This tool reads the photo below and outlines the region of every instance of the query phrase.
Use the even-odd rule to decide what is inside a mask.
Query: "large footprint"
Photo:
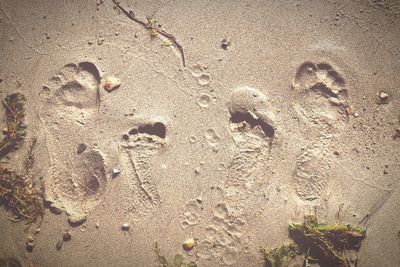
[[[96,109],[96,102],[97,90],[100,80],[99,72],[94,64],[87,62],[77,64],[71,63],[66,65],[44,85],[41,94],[43,100],[40,110],[40,117],[45,134],[46,145],[50,160],[50,165],[44,180],[45,190],[45,199],[53,204],[52,206],[65,210],[70,216],[70,222],[81,221],[89,210],[95,207],[100,201],[99,196],[104,191],[107,181],[103,158],[99,151],[91,149],[92,117]],[[82,147],[78,154],[78,146]]]
[[[151,122],[147,121],[134,127],[122,136],[120,161],[124,182],[126,185],[126,190],[124,194],[125,202],[130,204],[126,211],[130,211],[134,210],[138,213],[145,212],[160,203],[160,195],[155,182],[153,178],[151,168],[153,156],[165,145],[166,127],[162,122]]]
[[[331,158],[333,154],[332,148],[333,142],[340,132],[346,123],[347,117],[345,110],[347,106],[346,100],[347,92],[345,88],[345,81],[338,72],[333,69],[333,67],[326,63],[316,64],[309,62],[305,62],[298,69],[294,79],[292,87],[299,95],[300,102],[295,104],[295,110],[306,127],[303,138],[302,143],[306,144],[302,153],[298,156],[293,176],[296,193],[302,199],[308,201],[318,200],[326,193],[326,189],[329,179],[329,171],[332,160]]]
[[[232,265],[236,263],[239,252],[243,251],[246,242],[242,239],[243,233],[247,224],[244,218],[246,217],[246,208],[250,203],[252,195],[257,194],[258,187],[263,181],[266,166],[270,156],[271,146],[275,135],[274,120],[274,116],[272,112],[266,96],[256,89],[248,87],[240,87],[233,90],[228,105],[230,116],[231,135],[235,144],[234,155],[228,167],[229,171],[223,190],[224,198],[227,204],[221,203],[217,204],[213,210],[214,215],[210,224],[206,229],[206,238],[200,242],[197,254],[200,258],[207,259],[214,257],[219,259],[220,263],[226,265]]]

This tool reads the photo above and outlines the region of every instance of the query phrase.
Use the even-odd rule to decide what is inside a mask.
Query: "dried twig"
[[[113,0],[114,4],[130,19],[135,22],[141,25],[148,30],[151,34],[153,33],[157,33],[163,36],[171,41],[177,48],[180,52],[183,66],[185,67],[185,58],[183,50],[183,48],[172,34],[168,33],[163,30],[156,27],[152,21],[148,20],[148,22],[147,23],[135,17],[134,13],[132,11],[128,11],[120,5],[118,1],[117,0]]]

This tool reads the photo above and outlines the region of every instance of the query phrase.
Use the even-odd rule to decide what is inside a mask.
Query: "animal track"
[[[154,123],[147,123],[141,124],[133,128],[126,134],[122,135],[122,142],[121,146],[123,150],[121,156],[123,172],[127,174],[126,179],[128,185],[127,200],[135,206],[129,207],[137,211],[141,207],[149,209],[154,206],[157,206],[160,202],[160,195],[151,173],[151,163],[153,156],[165,145],[166,129],[164,124],[160,122],[156,122]]]
[[[202,86],[206,86],[206,85],[210,84],[211,81],[210,74],[206,72],[207,67],[200,63],[195,63],[191,68],[191,73],[194,78],[196,78],[198,84]]]
[[[299,68],[295,76],[292,87],[300,94],[301,101],[295,105],[295,109],[306,126],[307,129],[304,134],[303,141],[307,145],[302,154],[298,156],[294,173],[294,181],[296,193],[301,199],[310,201],[319,199],[325,193],[329,178],[329,168],[332,161],[330,157],[333,153],[331,146],[333,141],[340,132],[347,120],[345,110],[348,106],[346,102],[347,93],[344,80],[338,72],[333,69],[333,67],[326,63],[316,64],[309,62],[305,62]]]
[[[80,154],[76,153],[78,145],[82,143],[90,143],[90,132],[77,121],[90,123],[93,110],[96,106],[96,91],[100,81],[100,75],[95,65],[89,62],[83,62],[78,64],[71,63],[66,65],[44,85],[41,94],[43,100],[40,110],[40,118],[45,132],[46,144],[50,161],[50,166],[44,180],[46,200],[51,202],[54,206],[65,210],[71,217],[78,218],[85,216],[87,212],[98,204],[100,195],[104,192],[107,183],[104,160],[100,152],[89,148]]]
[[[197,256],[202,259],[209,259],[212,257],[219,259],[220,263],[226,265],[232,265],[236,263],[237,257],[237,253],[239,252],[238,245],[243,243],[241,239],[242,233],[245,223],[241,218],[238,218],[229,214],[228,209],[225,204],[221,203],[214,208],[214,216],[212,219],[212,224],[206,228],[206,238],[200,242],[196,252]]]

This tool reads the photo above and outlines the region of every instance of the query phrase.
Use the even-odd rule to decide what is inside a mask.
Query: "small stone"
[[[104,80],[104,89],[105,89],[109,92],[113,91],[113,90],[118,88],[121,84],[121,80],[113,76],[106,76]]]
[[[230,45],[230,41],[226,40],[228,39],[223,39],[220,46],[221,46],[222,49],[227,50],[227,49]]]
[[[121,225],[121,229],[124,231],[128,231],[130,229],[130,225],[127,223],[125,223]]]
[[[192,238],[191,238],[187,240],[182,244],[182,246],[185,251],[189,251],[193,249],[195,245],[195,240]]]
[[[100,228],[100,226],[99,222],[96,222],[95,226],[97,227],[95,228]]]
[[[63,235],[63,241],[70,241],[72,236],[71,235],[69,232],[70,231],[65,231]]]
[[[28,242],[30,241],[26,242],[26,248],[28,252],[32,252],[34,247],[34,242]]]
[[[389,94],[383,91],[381,91],[379,95],[379,98],[382,100],[387,100],[389,98]]]
[[[118,169],[117,168],[113,168],[112,173],[113,177],[115,177],[119,175],[121,171]]]
[[[79,145],[77,149],[77,154],[79,154],[83,152],[87,149],[87,145],[86,145],[82,143],[80,144]]]
[[[199,168],[201,167],[196,167],[195,169],[195,173],[196,175],[200,174],[201,169]]]
[[[359,117],[359,113],[355,112],[354,111],[353,115],[356,119],[357,118]]]
[[[93,41],[88,41],[88,44],[91,45],[93,44]]]

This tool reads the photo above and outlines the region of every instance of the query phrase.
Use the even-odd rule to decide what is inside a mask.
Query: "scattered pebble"
[[[67,241],[66,242],[71,240],[71,236],[72,237],[70,233],[68,232],[70,231],[65,231],[63,235],[63,241]]]
[[[114,167],[112,173],[113,171],[113,176],[118,176],[116,175],[120,174],[121,171],[119,169],[115,168]]]
[[[95,226],[97,227],[95,228],[100,228],[100,226],[99,222],[96,222]]]
[[[389,98],[389,94],[383,91],[381,91],[379,95],[379,98],[382,100],[387,100]]]
[[[111,91],[118,88],[121,84],[121,80],[113,76],[106,76],[104,82],[104,90],[105,88],[108,92],[112,92]]]
[[[220,45],[222,49],[227,50],[227,49],[230,45],[230,41],[224,38],[221,42],[221,45]]]
[[[26,248],[28,252],[32,252],[34,247],[34,242],[33,241],[31,242],[27,241],[26,244]]]
[[[195,240],[192,238],[191,238],[187,240],[182,244],[182,246],[185,251],[189,251],[193,249],[195,245]]]
[[[79,154],[83,152],[87,149],[87,145],[86,145],[82,143],[80,144],[79,145],[77,149],[77,154]]]
[[[355,112],[354,111],[353,115],[356,119],[357,118],[359,117],[359,113]]]
[[[125,223],[121,225],[121,229],[124,231],[128,231],[130,229],[130,225],[127,223]]]

